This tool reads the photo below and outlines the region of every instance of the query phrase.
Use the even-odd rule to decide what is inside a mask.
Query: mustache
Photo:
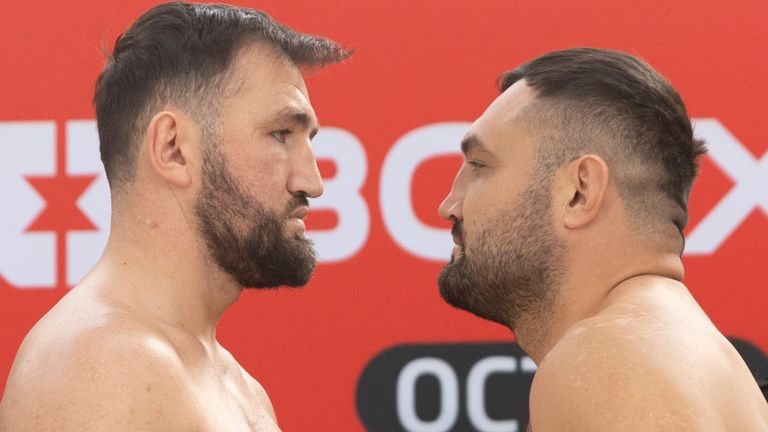
[[[297,195],[286,204],[285,215],[288,215],[298,208],[304,206],[309,207],[309,201],[305,195]]]
[[[459,238],[463,240],[463,223],[462,221],[455,218],[452,218],[453,225],[452,226],[451,233],[453,237]]]

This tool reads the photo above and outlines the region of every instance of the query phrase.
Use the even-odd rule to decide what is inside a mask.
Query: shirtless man
[[[321,195],[323,187],[310,142],[318,127],[301,71],[344,59],[350,54],[332,41],[293,32],[260,12],[220,5],[171,3],[152,8],[117,40],[113,54],[99,78],[94,96],[103,160],[110,185],[113,209],[110,237],[102,258],[87,276],[30,331],[17,354],[0,407],[0,431],[279,431],[270,399],[261,387],[216,340],[216,325],[225,310],[236,300],[244,287],[300,286],[307,283],[315,268],[315,254],[303,231],[309,198]]]
[[[469,129],[461,145],[465,159],[439,212],[452,222],[455,245],[451,261],[438,277],[441,294],[448,303],[511,328],[521,346],[538,364],[530,395],[530,426],[534,432],[665,431],[768,431],[768,408],[752,375],[734,348],[710,321],[683,284],[683,230],[687,221],[687,199],[697,169],[696,158],[704,152],[703,143],[695,139],[683,102],[670,84],[647,64],[627,54],[597,49],[575,49],[546,54],[500,77],[501,94]]]

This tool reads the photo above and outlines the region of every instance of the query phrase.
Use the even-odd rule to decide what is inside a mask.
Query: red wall
[[[401,137],[417,128],[447,122],[471,122],[496,95],[494,80],[501,72],[548,50],[577,46],[597,46],[625,50],[644,57],[677,87],[694,119],[717,119],[701,121],[714,152],[705,159],[691,198],[690,234],[697,253],[685,255],[687,285],[722,332],[768,351],[765,317],[768,304],[768,162],[766,124],[768,116],[768,4],[764,0],[725,2],[494,1],[346,1],[300,2],[268,1],[236,3],[262,9],[297,30],[328,36],[359,50],[346,64],[332,66],[307,80],[311,97],[323,125],[346,130],[358,140],[365,160],[361,191],[362,214],[351,223],[329,210],[308,221],[314,233],[347,223],[358,228],[359,249],[334,262],[322,261],[312,282],[301,291],[246,292],[225,316],[219,331],[220,340],[269,391],[284,430],[364,430],[355,403],[357,381],[367,364],[381,352],[398,344],[512,341],[509,331],[446,306],[438,296],[435,278],[443,263],[418,256],[397,242],[398,221],[385,222],[382,201],[408,202],[383,176],[384,160]],[[49,2],[6,0],[0,13],[0,391],[16,351],[27,331],[66,291],[79,270],[71,266],[78,259],[86,266],[103,229],[104,184],[92,162],[73,162],[93,140],[86,131],[91,124],[71,122],[95,118],[90,102],[94,82],[103,64],[102,43],[107,45],[154,1],[111,2],[62,0]],[[417,166],[411,188],[415,215],[425,224],[446,229],[435,210],[449,188],[458,160],[457,156],[432,157]],[[349,170],[335,155],[321,164],[328,179]],[[354,181],[338,185],[354,197]],[[394,160],[390,178],[401,166]],[[426,134],[440,139],[436,127]],[[93,240],[82,240],[77,234],[93,235]],[[446,145],[458,150],[458,139]]]

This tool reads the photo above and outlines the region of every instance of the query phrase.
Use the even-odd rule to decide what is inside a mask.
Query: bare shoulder
[[[195,412],[185,400],[185,382],[182,362],[168,341],[155,331],[119,314],[86,315],[82,321],[67,314],[54,314],[42,320],[26,339],[14,363],[0,410],[0,429],[19,431],[107,431],[193,430],[189,422]]]
[[[767,430],[762,407],[752,395],[750,385],[756,387],[746,367],[725,338],[716,330],[694,302],[657,293],[658,299],[645,304],[643,300],[618,303],[592,318],[579,322],[568,330],[540,364],[531,391],[531,422],[535,432],[566,430],[575,431],[694,431]]]
[[[548,354],[539,366],[531,391],[531,424],[536,432],[567,430],[576,431],[643,431],[664,430],[693,431],[706,430],[696,425],[697,419],[681,416],[677,406],[686,404],[687,392],[673,372],[661,364],[652,345],[643,346],[643,340],[635,340],[608,324],[604,325],[598,320],[590,320],[573,327]]]

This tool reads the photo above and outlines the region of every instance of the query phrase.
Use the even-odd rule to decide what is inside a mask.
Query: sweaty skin
[[[216,340],[216,326],[222,314],[238,298],[243,288],[214,262],[196,226],[194,207],[202,187],[203,139],[200,124],[170,105],[151,119],[139,153],[136,180],[113,195],[113,212],[110,238],[102,258],[90,273],[38,322],[25,339],[13,364],[0,409],[0,430],[17,432],[148,431],[279,431],[272,404],[265,391]],[[279,214],[298,194],[314,198],[322,193],[322,184],[310,143],[318,124],[299,70],[269,48],[257,45],[240,52],[234,66],[234,91],[226,97],[219,145],[229,171],[241,187],[267,208]],[[283,231],[286,236],[302,235],[304,210],[285,217]],[[255,317],[253,331],[260,331]]]
[[[768,430],[768,406],[759,391],[752,375],[737,352],[709,320],[683,284],[668,278],[648,275],[634,277],[615,287],[602,301],[596,314],[571,326],[539,364],[530,394],[531,424],[535,431],[763,431]]]
[[[563,251],[557,268],[560,272],[553,301],[526,314],[531,308],[509,309],[524,312],[514,317],[500,317],[506,310],[493,309],[499,303],[492,301],[469,303],[471,312],[500,321],[514,330],[518,342],[539,366],[530,393],[530,430],[537,432],[647,432],[658,431],[697,432],[768,431],[768,407],[745,363],[724,336],[714,326],[681,282],[683,278],[680,237],[676,227],[648,234],[639,232],[619,195],[614,178],[604,160],[596,155],[585,155],[564,164],[553,173],[551,188],[539,198],[550,201],[552,229]],[[536,204],[519,200],[535,172],[536,134],[521,112],[537,97],[522,79],[499,96],[469,130],[463,144],[464,161],[445,200],[440,207],[441,216],[463,226],[455,238],[453,260],[481,255],[476,249],[478,233],[491,233],[485,237],[505,239],[503,243],[489,243],[508,257],[514,253],[503,248],[531,246],[518,238],[506,239],[506,232],[518,232],[530,223],[519,209]],[[449,296],[461,296],[462,292],[446,291]]]

